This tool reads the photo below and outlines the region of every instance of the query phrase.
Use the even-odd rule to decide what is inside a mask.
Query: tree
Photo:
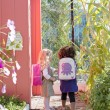
[[[66,0],[47,0],[49,1],[42,0],[42,34],[43,48],[48,48],[52,50],[54,54],[53,62],[52,62],[54,66],[56,66],[58,62],[57,63],[58,59],[57,56],[57,52],[60,48],[61,47],[65,45],[68,45],[70,43],[71,39],[69,37],[70,32],[71,34],[70,29],[71,25],[70,12],[70,2]]]
[[[110,56],[109,52],[110,44],[109,46],[110,38],[110,20],[109,22],[110,15],[108,14],[110,10],[109,9],[109,0],[105,1],[107,2],[101,1],[98,3],[95,2],[95,0],[91,0],[90,3],[88,3],[83,0],[81,2],[84,8],[84,12],[86,16],[87,22],[85,27],[83,31],[83,41],[81,45],[80,55],[81,57],[80,65],[84,72],[89,74],[89,78],[88,83],[89,83],[91,87],[97,75],[103,73],[103,71],[105,71],[107,64],[108,62],[109,64]],[[88,7],[87,9],[85,8]]]
[[[87,1],[83,0],[78,0],[77,2],[82,5],[84,14],[85,12],[86,18],[86,24],[83,31],[83,40],[81,45],[80,46],[80,50],[79,52],[80,56],[78,56],[78,60],[77,60],[79,68],[79,72],[84,74],[88,74],[88,80],[87,82],[90,94],[90,104],[93,110],[109,110],[110,108],[110,89],[109,91],[110,85],[110,79],[109,81],[110,75],[110,19],[110,2],[109,0],[103,1],[105,0],[91,0]],[[75,17],[80,18],[80,14]],[[76,9],[77,11],[77,8]]]
[[[53,50],[54,55],[53,64],[56,65],[58,60],[57,56],[57,52],[61,46],[68,45],[72,43],[71,41],[75,42],[73,43],[79,46],[82,41],[82,31],[86,23],[85,15],[82,9],[83,9],[82,4],[76,1],[72,2],[71,2],[71,0],[46,0],[48,1],[42,0],[42,38],[43,48],[48,48],[52,50]],[[71,4],[73,7],[73,4],[72,3],[74,3],[74,9],[75,10],[71,9]],[[74,33],[74,37],[72,37],[73,35]],[[74,20],[73,18],[74,16]],[[75,40],[72,40],[73,39]]]

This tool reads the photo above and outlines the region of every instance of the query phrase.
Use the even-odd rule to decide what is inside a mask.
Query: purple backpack
[[[42,74],[41,69],[39,64],[33,64],[32,66],[33,80],[33,84],[34,86],[41,85],[42,85]]]

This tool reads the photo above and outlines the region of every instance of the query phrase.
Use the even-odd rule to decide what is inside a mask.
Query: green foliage
[[[23,110],[26,105],[26,102],[20,100],[18,97],[14,96],[9,96],[3,95],[1,96],[0,97],[0,104],[9,110]]]
[[[82,43],[80,47],[80,56],[79,67],[84,71],[81,71],[81,72],[89,74],[88,85],[89,83],[90,88],[92,88],[92,86],[94,83],[95,79],[96,79],[98,74],[102,74],[106,67],[105,62],[110,60],[110,44],[109,46],[110,38],[110,30],[109,26],[110,20],[109,22],[110,15],[108,15],[108,11],[109,13],[110,11],[108,7],[108,4],[110,4],[108,0],[107,0],[105,4],[105,1],[101,1],[98,3],[97,3],[93,0],[90,1],[90,3],[85,2],[87,1],[81,0],[82,5],[84,8],[84,12],[86,16],[86,22],[87,22],[85,27],[83,31],[83,39]],[[88,9],[87,7],[88,4]]]
[[[97,80],[96,78],[95,83],[91,91],[90,99],[90,103],[93,109],[94,110],[110,110],[110,75],[102,74],[100,75],[98,75]]]
[[[58,62],[58,58],[57,53],[59,49],[63,46],[70,44],[69,33],[69,31],[71,26],[70,22],[70,18],[69,13],[70,15],[70,9],[69,2],[66,0],[64,0],[62,3],[62,0],[48,0],[48,2],[44,0],[42,0],[42,38],[43,46],[41,47],[46,48],[48,48],[52,50],[53,52],[53,56],[52,65],[55,66],[59,64],[57,64]]]
[[[105,0],[101,0],[98,2],[95,0],[90,0],[89,4],[87,1],[83,0],[78,0],[79,3],[82,3],[83,10],[86,16],[86,25],[83,31],[83,39],[82,43],[80,47],[80,59],[78,56],[78,62],[80,73],[84,73],[88,74],[88,87],[90,87],[90,93],[91,91],[90,100],[90,104],[93,110],[109,110],[110,108],[110,65],[109,67],[110,63],[110,27],[110,13],[110,2],[109,0],[103,1]]]

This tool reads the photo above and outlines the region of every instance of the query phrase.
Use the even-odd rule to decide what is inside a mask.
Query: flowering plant
[[[7,77],[11,74],[12,76],[12,80],[15,85],[17,82],[17,75],[16,70],[19,70],[20,68],[20,66],[18,62],[15,58],[15,52],[14,47],[12,51],[7,49],[5,44],[5,40],[3,38],[0,44],[0,76],[8,78]],[[7,36],[8,38],[8,40],[9,38],[12,44],[15,40],[16,38],[16,33],[15,28],[14,21],[13,21],[9,19],[7,22],[7,25],[5,25],[1,27],[0,28],[0,37],[2,34]],[[1,91],[2,93],[6,93],[6,86],[5,81],[4,83],[1,79],[0,81],[3,85]],[[4,29],[9,29],[10,31],[8,35],[5,31],[4,33]],[[14,53],[12,54],[11,52],[11,56],[9,52],[10,52],[10,51]]]
[[[20,99],[20,97],[16,96],[12,96],[2,95],[0,98],[0,110],[27,110],[25,109],[24,109],[26,105],[26,102]]]

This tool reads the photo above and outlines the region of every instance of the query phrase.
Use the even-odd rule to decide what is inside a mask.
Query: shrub
[[[99,75],[95,82],[95,83],[91,91],[90,100],[90,104],[93,109],[94,110],[110,110],[110,75],[106,75],[100,74],[102,75]]]
[[[0,98],[0,104],[5,108],[9,110],[23,110],[26,105],[26,102],[24,101],[22,101],[18,98],[20,97],[12,96],[2,95]]]

